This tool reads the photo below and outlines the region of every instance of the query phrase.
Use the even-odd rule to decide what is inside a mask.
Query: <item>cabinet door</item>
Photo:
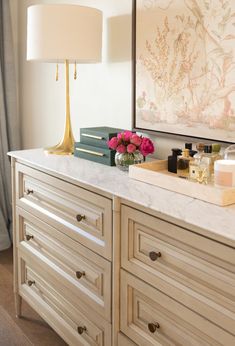
[[[121,331],[139,345],[143,346],[150,345],[155,345],[174,346],[178,345],[187,346],[222,346],[235,344],[235,337],[179,303],[173,299],[149,285],[121,269]]]

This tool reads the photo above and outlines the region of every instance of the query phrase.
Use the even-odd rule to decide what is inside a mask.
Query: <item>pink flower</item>
[[[140,146],[141,142],[142,142],[142,138],[139,136],[135,134],[134,133],[131,137],[130,142],[136,146],[138,146],[136,147]]]
[[[129,142],[131,137],[133,134],[131,131],[126,131],[119,133],[117,136],[117,137],[119,140],[123,140],[125,142]]]
[[[134,153],[136,150],[136,146],[133,144],[129,144],[127,147],[127,152],[130,153]]]
[[[125,142],[129,142],[133,134],[131,131],[125,131],[124,134],[124,140]]]
[[[125,153],[126,151],[126,146],[122,144],[121,144],[117,146],[116,151],[119,153]]]
[[[144,157],[145,156],[146,156],[153,153],[154,151],[154,146],[152,141],[148,138],[144,137],[142,140],[142,142],[140,146],[140,151]]]
[[[117,137],[115,137],[111,138],[108,142],[108,147],[111,149],[116,150],[117,147],[119,143],[119,141]]]
[[[122,132],[120,133],[118,133],[117,136],[118,139],[121,140],[124,138],[124,133]]]

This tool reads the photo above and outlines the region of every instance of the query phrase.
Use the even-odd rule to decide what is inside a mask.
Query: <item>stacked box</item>
[[[84,128],[80,129],[80,142],[76,142],[74,150],[74,156],[111,166],[115,166],[115,156],[116,150],[108,150],[107,142],[113,137],[117,136],[117,133],[121,132],[124,130],[115,128],[107,127],[94,127],[90,128]]]

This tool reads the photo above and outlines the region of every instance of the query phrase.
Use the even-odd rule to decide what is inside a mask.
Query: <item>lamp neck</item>
[[[64,136],[67,137],[73,138],[72,127],[71,127],[70,108],[70,90],[69,71],[69,61],[67,60],[65,60],[65,73],[66,91],[66,121],[65,125]]]

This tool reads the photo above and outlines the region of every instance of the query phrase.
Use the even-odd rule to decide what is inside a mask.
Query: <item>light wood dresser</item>
[[[129,179],[127,175],[117,169],[72,157],[45,156],[42,150],[11,152],[12,160],[13,212],[14,226],[14,286],[17,316],[22,315],[22,298],[32,306],[69,345],[132,346],[136,345],[235,346],[235,207],[221,208],[174,193]]]

